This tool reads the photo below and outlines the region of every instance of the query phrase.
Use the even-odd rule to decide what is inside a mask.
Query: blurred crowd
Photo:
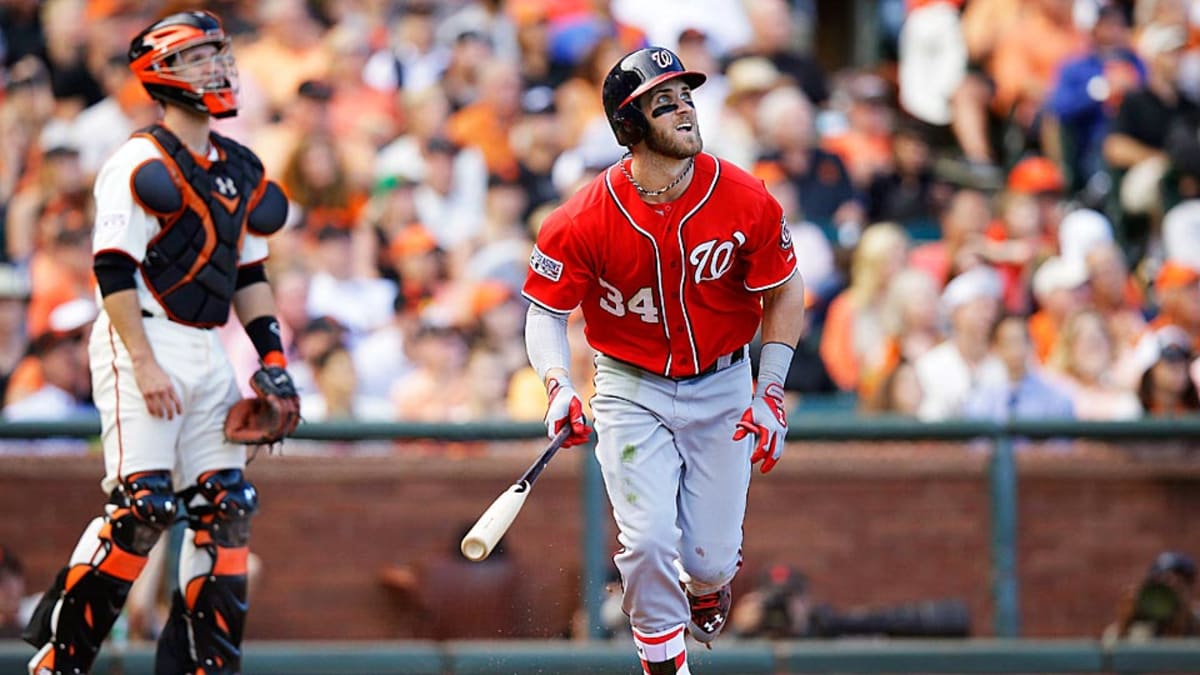
[[[218,14],[233,37],[240,82],[240,113],[215,127],[254,149],[293,204],[288,226],[273,238],[268,268],[305,420],[540,420],[545,396],[524,354],[522,284],[534,235],[547,212],[621,157],[598,96],[603,76],[622,54],[645,44],[665,45],[710,79],[694,96],[706,150],[741,165],[763,180],[785,209],[810,294],[809,329],[788,379],[794,406],[829,397],[857,410],[938,420],[958,417],[1120,419],[1193,413],[1200,403],[1200,0],[878,0],[879,20],[878,61],[851,68],[830,68],[812,55],[823,3],[807,0],[230,0],[214,2],[91,0],[0,0],[0,223],[0,380],[7,419],[65,418],[90,409],[86,333],[97,308],[91,268],[92,178],[108,154],[160,112],[127,69],[128,38],[155,17],[184,9],[204,8]],[[573,376],[586,396],[592,361],[580,321],[572,321]],[[234,324],[222,332],[243,381],[256,366],[256,352]]]

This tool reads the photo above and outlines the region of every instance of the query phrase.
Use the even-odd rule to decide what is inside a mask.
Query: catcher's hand
[[[225,420],[225,435],[228,442],[251,445],[278,443],[295,430],[300,420],[299,409],[299,398],[292,380],[284,368],[265,365],[253,374],[250,383],[257,396],[240,400],[231,407]]]

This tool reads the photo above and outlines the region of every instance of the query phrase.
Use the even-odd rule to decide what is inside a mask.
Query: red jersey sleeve
[[[761,214],[749,235],[747,243],[748,255],[748,269],[745,280],[746,289],[753,291],[763,291],[780,285],[790,279],[796,270],[796,254],[781,206],[774,198],[768,195],[763,200]]]
[[[569,313],[582,302],[590,276],[586,256],[581,254],[587,249],[580,244],[580,234],[578,225],[562,208],[548,215],[539,231],[529,262],[529,267],[522,294],[531,301],[547,309],[562,313]]]

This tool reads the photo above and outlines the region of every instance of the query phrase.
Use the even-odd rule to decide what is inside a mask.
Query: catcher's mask
[[[219,21],[213,14],[200,10],[173,14],[153,24],[132,39],[128,53],[130,68],[152,97],[165,103],[172,103],[219,118],[237,115],[238,78],[229,40]],[[216,51],[196,49],[205,46],[214,47]]]
[[[670,50],[659,47],[650,47],[634,51],[621,58],[608,73],[602,86],[602,98],[606,115],[619,144],[630,147],[640,142],[649,128],[649,122],[636,104],[637,98],[663,82],[678,77],[694,89],[702,85],[708,78],[704,73],[686,70],[679,57]]]

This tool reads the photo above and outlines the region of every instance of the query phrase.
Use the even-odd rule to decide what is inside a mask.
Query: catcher
[[[133,38],[129,52],[130,67],[148,92],[164,106],[160,124],[136,132],[102,167],[95,181],[94,267],[103,306],[88,343],[94,398],[100,412],[106,473],[101,486],[109,498],[101,514],[90,523],[27,626],[24,637],[39,649],[28,666],[31,674],[87,673],[156,540],[186,506],[188,525],[178,558],[179,586],[157,648],[156,673],[239,673],[246,606],[246,566],[251,518],[258,508],[257,492],[245,476],[246,444],[276,443],[294,430],[299,420],[299,403],[283,354],[273,295],[265,274],[266,237],[283,227],[288,203],[277,183],[266,180],[260,161],[248,148],[210,131],[210,120],[236,115],[236,74],[228,40],[216,16],[201,11],[168,15]],[[227,322],[232,307],[258,351],[262,366],[251,379],[259,398],[241,403],[233,371],[213,328]]]

